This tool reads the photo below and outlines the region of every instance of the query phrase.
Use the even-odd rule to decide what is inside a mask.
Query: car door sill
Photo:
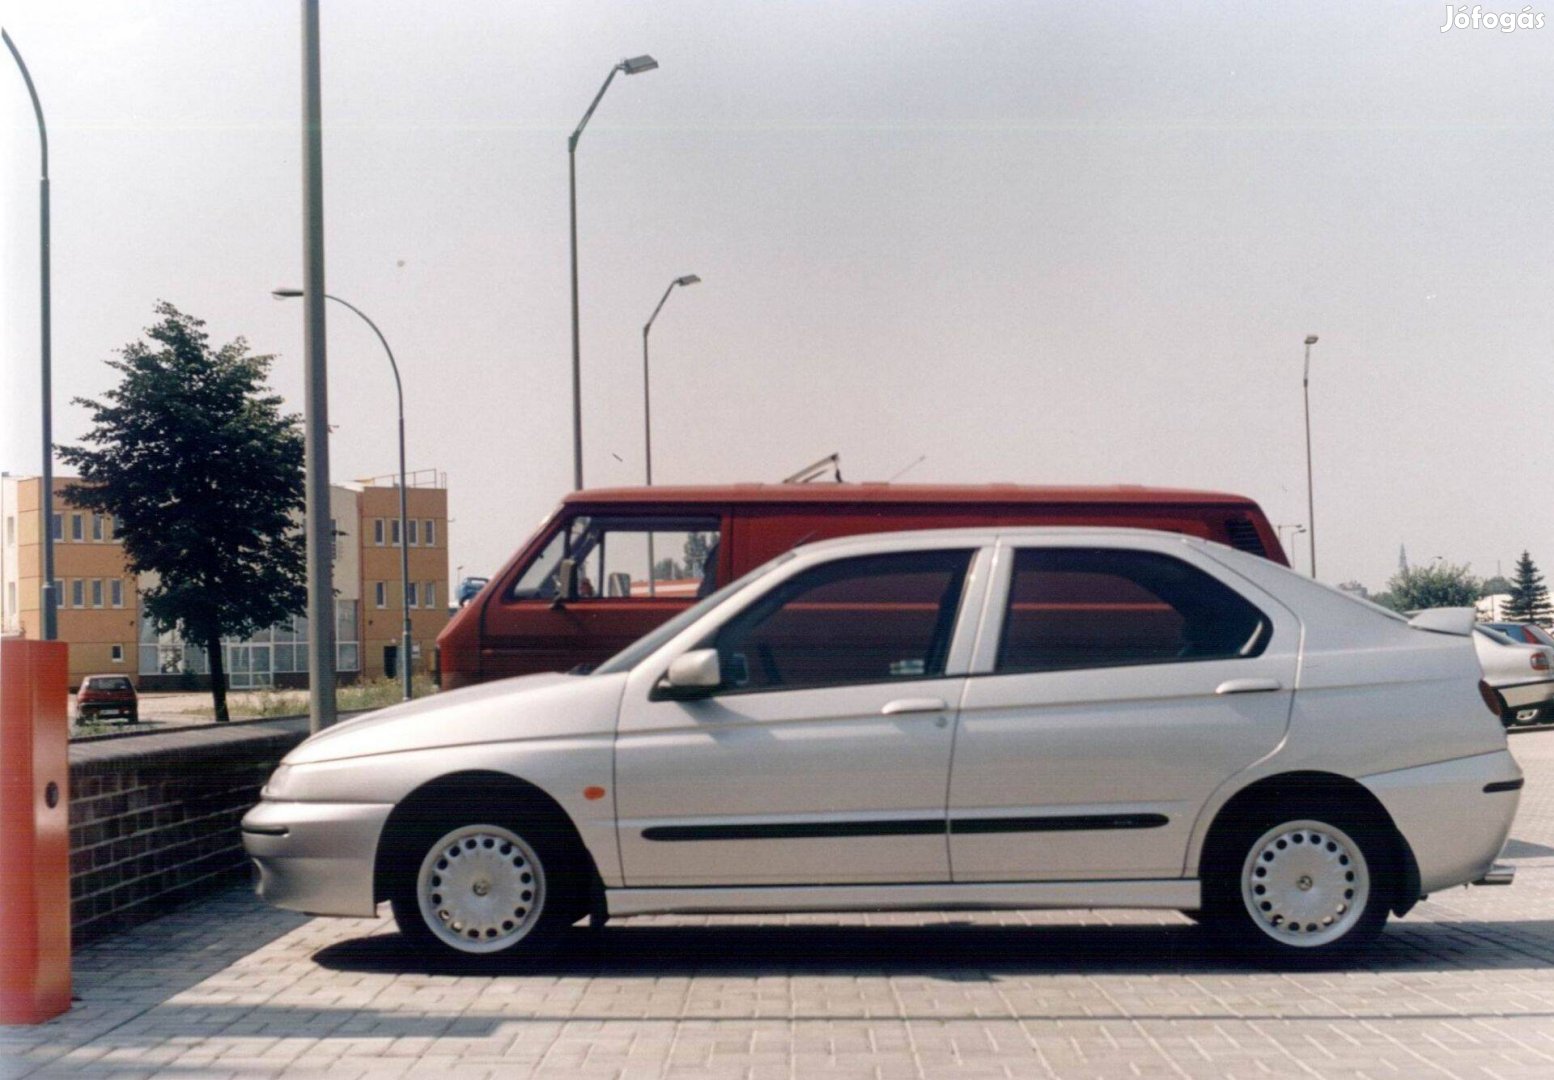
[[[1200,882],[1190,879],[1096,880],[1024,883],[906,884],[667,887],[606,889],[610,917],[671,913],[693,914],[913,910],[977,910],[1039,908],[1146,908],[1192,910],[1200,907]]]

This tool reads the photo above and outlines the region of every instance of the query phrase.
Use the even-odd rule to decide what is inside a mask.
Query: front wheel
[[[1382,831],[1362,819],[1346,816],[1301,816],[1273,814],[1253,823],[1232,840],[1231,859],[1222,864],[1218,909],[1231,933],[1253,954],[1277,964],[1298,966],[1326,963],[1346,956],[1378,936],[1387,918],[1388,847]]]
[[[543,833],[529,833],[495,823],[472,823],[449,827],[442,825],[414,829],[402,854],[411,860],[392,899],[394,916],[402,933],[415,944],[441,952],[481,958],[505,954],[538,956],[552,948],[567,922],[557,901],[563,889],[562,861]]]

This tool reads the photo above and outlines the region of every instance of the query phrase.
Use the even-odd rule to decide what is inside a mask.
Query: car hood
[[[285,764],[307,764],[362,756],[492,742],[602,733],[613,730],[626,675],[581,677],[561,674],[540,674],[507,679],[434,695],[382,709],[340,723],[303,741],[284,758]]]

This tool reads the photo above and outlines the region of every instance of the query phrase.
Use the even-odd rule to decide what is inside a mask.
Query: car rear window
[[[92,677],[87,680],[87,684],[90,689],[97,691],[109,691],[116,692],[129,691],[133,689],[132,685],[127,677]]]

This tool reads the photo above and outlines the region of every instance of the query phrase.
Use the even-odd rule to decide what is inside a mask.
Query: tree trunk
[[[209,641],[206,648],[209,666],[214,707],[214,718],[216,723],[227,723],[229,719],[226,697],[226,674],[224,668],[221,642],[218,634]]]

